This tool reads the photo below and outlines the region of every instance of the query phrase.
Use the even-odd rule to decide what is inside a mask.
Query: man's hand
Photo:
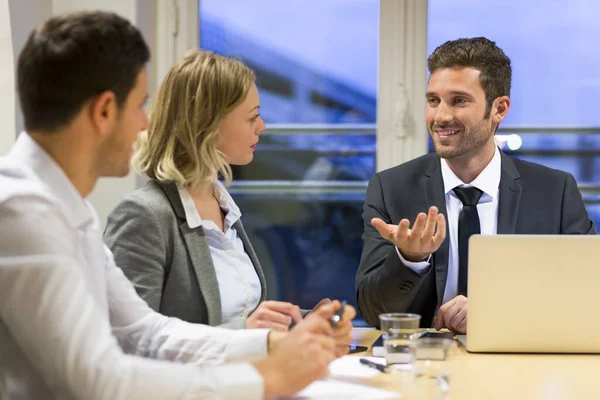
[[[302,316],[299,307],[293,304],[287,302],[273,301],[262,301],[246,321],[246,328],[250,329],[257,328],[264,328],[271,329],[275,331],[286,332],[292,320],[297,323],[302,320]]]
[[[338,323],[332,334],[336,343],[336,356],[341,357],[349,352],[349,347],[352,341],[352,329],[353,327],[352,320],[356,315],[356,310],[351,305],[345,305],[343,314],[341,319]],[[341,306],[340,302],[336,300],[332,301],[328,299],[323,299],[304,319],[305,321],[313,318],[314,313],[317,318],[324,318],[330,321],[334,313],[338,311]],[[306,329],[302,322],[291,330]]]
[[[333,332],[333,335],[336,342],[336,356],[339,357],[348,354],[352,340],[352,330],[353,326],[352,321],[356,315],[356,310],[351,305],[345,304],[344,311],[342,317]],[[328,318],[330,320],[332,315],[340,309],[341,303],[337,300],[326,304],[326,306],[313,309],[311,313],[318,313],[321,308],[333,306],[333,312]],[[330,311],[324,310],[326,314],[324,315],[328,315]]]
[[[467,321],[468,299],[464,295],[460,295],[441,306],[435,320],[435,328],[439,330],[445,327],[456,333],[463,334],[467,334]]]
[[[259,373],[263,376],[264,384],[264,394],[266,398],[277,396],[289,396],[302,389],[312,382],[325,376],[329,373],[328,364],[336,358],[336,342],[330,322],[331,317],[339,305],[338,301],[323,306],[313,312],[288,333],[271,332],[269,338],[270,356],[263,361],[254,364]]]
[[[311,310],[311,312],[317,309],[326,304],[328,304],[332,302],[332,300],[328,298],[323,298],[323,299],[319,301],[315,307]]]
[[[402,219],[398,225],[388,224],[379,218],[374,218],[370,221],[383,238],[388,240],[394,244],[399,250],[403,257],[408,261],[415,262],[424,261],[433,253],[439,249],[446,236],[446,222],[443,214],[439,213],[437,207],[433,206],[429,209],[428,215],[420,212],[417,216],[412,229],[409,229],[410,223],[409,219]]]

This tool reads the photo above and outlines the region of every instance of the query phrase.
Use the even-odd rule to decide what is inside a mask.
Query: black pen
[[[337,312],[332,316],[331,321],[331,326],[334,330],[335,329],[341,320],[343,315],[344,310],[346,303],[346,301],[342,301],[341,306]]]
[[[365,358],[360,358],[360,363],[367,366],[378,370],[385,373],[389,371],[388,370],[387,366],[377,363]]]

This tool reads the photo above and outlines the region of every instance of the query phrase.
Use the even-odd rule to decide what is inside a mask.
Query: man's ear
[[[501,96],[495,100],[492,109],[492,115],[493,123],[497,125],[505,118],[509,110],[511,103],[509,96]]]
[[[111,91],[104,91],[92,99],[88,104],[90,121],[96,133],[103,139],[112,132],[118,118],[118,107],[115,94]]]

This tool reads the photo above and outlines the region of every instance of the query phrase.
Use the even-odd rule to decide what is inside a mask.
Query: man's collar
[[[495,147],[494,155],[492,159],[480,174],[467,186],[474,186],[481,190],[488,195],[493,198],[498,195],[498,190],[500,182],[501,172],[501,156],[498,147]],[[446,159],[441,159],[441,171],[444,184],[444,191],[446,195],[456,187],[466,185],[462,180],[455,175],[448,165]]]
[[[39,181],[46,189],[58,202],[64,213],[68,218],[69,223],[75,228],[79,228],[96,220],[92,207],[79,193],[63,170],[47,152],[26,132],[22,132],[19,136],[15,144],[7,156],[8,159],[20,168],[27,170],[33,178]]]

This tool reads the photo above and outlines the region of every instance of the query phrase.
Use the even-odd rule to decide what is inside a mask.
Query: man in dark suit
[[[363,214],[365,228],[363,253],[356,277],[357,302],[361,313],[370,324],[379,326],[379,314],[387,312],[411,312],[422,314],[421,326],[446,328],[459,333],[466,333],[468,301],[467,292],[467,247],[469,235],[476,234],[595,234],[573,175],[507,156],[497,149],[493,134],[510,109],[511,66],[509,58],[491,41],[485,38],[451,40],[438,47],[428,59],[430,76],[426,98],[426,123],[437,154],[429,154],[376,174],[369,183]],[[410,222],[417,215],[411,229]]]

